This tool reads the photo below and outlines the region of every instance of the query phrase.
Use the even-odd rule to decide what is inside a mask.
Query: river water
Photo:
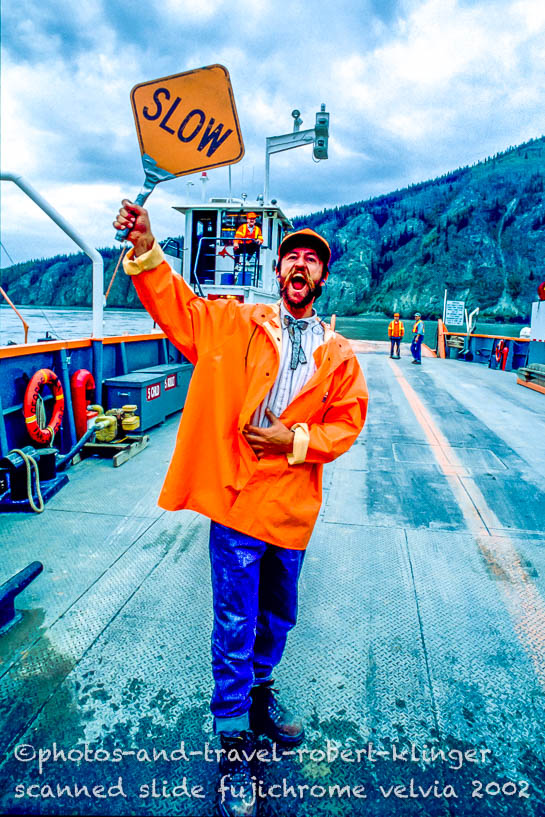
[[[89,337],[92,332],[92,309],[77,307],[63,308],[34,307],[17,307],[20,313],[29,325],[28,342],[32,343],[46,336],[47,331],[55,339],[72,339]],[[104,310],[104,335],[111,336],[130,334],[149,333],[153,327],[153,320],[144,310],[128,309],[108,309]],[[10,341],[24,343],[24,330],[21,321],[10,307],[3,305],[0,309],[0,345],[5,345]]]
[[[46,336],[47,331],[55,339],[69,339],[90,337],[92,329],[92,309],[75,307],[67,308],[34,307],[19,307],[20,312],[29,325],[28,341],[32,343]],[[104,312],[104,336],[130,334],[149,333],[153,327],[153,320],[144,310],[112,309],[108,308]],[[352,339],[371,340],[387,340],[389,318],[371,316],[337,317],[336,329],[342,334]],[[5,345],[12,341],[19,344],[24,342],[24,331],[21,322],[9,306],[0,306],[0,345]],[[523,324],[508,324],[485,322],[478,322],[476,332],[483,334],[504,335],[518,337]],[[426,332],[426,341],[431,347],[435,345],[437,322],[429,320],[425,322]],[[404,319],[405,337],[411,339],[412,319]],[[465,331],[464,327],[456,326],[449,326],[450,331]]]

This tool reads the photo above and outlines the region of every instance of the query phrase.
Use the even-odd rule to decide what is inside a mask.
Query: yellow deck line
[[[438,464],[448,481],[470,532],[475,535],[477,545],[490,570],[498,579],[508,611],[513,621],[516,634],[532,662],[540,685],[545,689],[545,601],[523,565],[520,555],[509,538],[492,535],[491,530],[502,526],[496,515],[490,508],[474,480],[470,478],[451,445],[438,427],[421,399],[405,377],[397,364],[388,361],[400,386],[426,437]]]

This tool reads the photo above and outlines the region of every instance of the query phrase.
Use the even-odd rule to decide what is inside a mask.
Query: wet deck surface
[[[427,358],[419,368],[407,357],[390,362],[381,344],[370,345],[360,357],[370,391],[369,418],[363,433],[349,453],[325,468],[324,503],[302,571],[300,618],[276,678],[284,699],[304,713],[308,737],[299,754],[260,765],[263,793],[261,815],[539,815],[545,807],[544,737],[545,699],[545,397],[516,385],[516,376],[473,365]],[[0,812],[41,814],[214,814],[216,770],[208,704],[211,689],[209,658],[211,603],[207,549],[208,521],[190,512],[166,513],[154,504],[173,447],[177,417],[151,432],[151,446],[118,470],[105,461],[87,460],[69,470],[70,481],[40,515],[2,515],[1,582],[35,559],[44,562],[44,572],[18,597],[24,620],[0,639]],[[41,775],[35,753],[55,746],[65,754],[44,761]],[[184,776],[188,787],[203,786],[192,798],[183,794]],[[153,748],[169,756],[177,748],[181,757],[153,759]],[[74,798],[75,783],[88,788]]]

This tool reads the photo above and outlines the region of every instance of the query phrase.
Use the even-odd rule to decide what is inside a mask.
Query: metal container
[[[186,397],[191,375],[193,371],[193,364],[189,363],[177,363],[175,364],[161,364],[146,368],[139,369],[134,373],[141,373],[152,374],[161,378],[162,399],[166,416],[181,410],[185,404]]]
[[[146,371],[136,371],[129,374],[123,375],[105,380],[104,384],[106,392],[106,403],[108,409],[119,408],[125,404],[130,403],[137,404],[137,413],[141,419],[141,428],[142,432],[164,421],[167,414],[168,398],[165,402],[164,378],[160,372]]]

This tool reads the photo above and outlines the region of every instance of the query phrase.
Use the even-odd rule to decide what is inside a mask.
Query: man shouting
[[[213,693],[211,708],[223,748],[221,813],[225,815],[254,815],[258,806],[252,793],[252,771],[245,757],[251,754],[254,734],[265,734],[278,743],[295,746],[305,738],[301,720],[282,706],[273,689],[273,671],[282,658],[288,632],[296,624],[298,580],[306,548],[320,508],[322,466],[347,450],[363,428],[367,405],[365,380],[349,343],[320,320],[313,307],[328,273],[330,250],[327,240],[308,228],[286,235],[280,246],[276,270],[282,299],[276,305],[242,304],[232,299],[207,300],[197,296],[167,264],[153,236],[147,211],[124,199],[113,226],[127,231],[133,247],[124,264],[146,309],[171,340],[195,365],[172,459],[158,502],[167,510],[189,508],[211,518],[210,549],[214,613],[212,644]]]

